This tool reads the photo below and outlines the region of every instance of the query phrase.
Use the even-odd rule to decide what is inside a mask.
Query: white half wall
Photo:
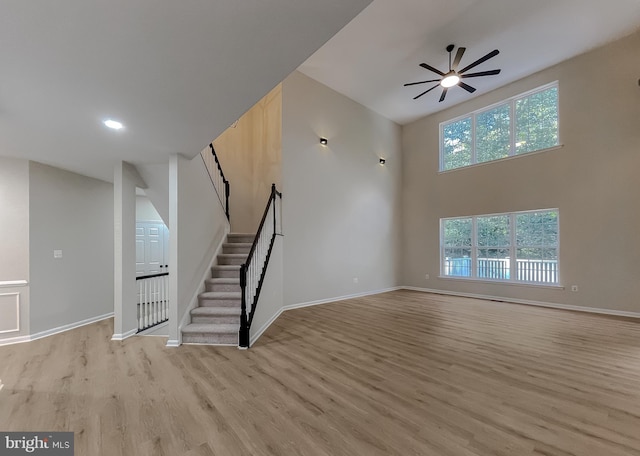
[[[400,183],[401,161],[401,127],[389,120],[298,72],[294,72],[283,82],[282,95],[283,104],[282,143],[284,269],[284,304],[291,305],[368,292],[397,286],[399,282]],[[329,142],[325,148],[319,144],[319,137],[326,137]],[[386,159],[385,167],[378,164],[381,157]]]
[[[114,212],[114,269],[114,297],[113,301],[114,323],[114,340],[121,340],[137,331],[137,319],[135,249],[136,205],[136,187],[147,187],[134,166],[122,161],[115,166],[114,173],[113,208]]]
[[[113,186],[109,183],[39,163],[29,162],[29,209],[30,225],[29,230],[30,246],[29,253],[30,275],[30,333],[35,334],[103,316],[113,311]]]
[[[29,334],[29,289],[28,285],[29,275],[29,165],[27,160],[4,158],[0,158],[0,312],[0,340],[25,336]]]
[[[170,254],[172,269],[169,277],[170,299],[169,322],[169,338],[168,345],[178,345],[180,341],[180,328],[188,322],[188,312],[197,304],[197,294],[204,289],[203,280],[210,274],[209,267],[219,246],[225,238],[229,230],[229,226],[224,210],[220,204],[201,157],[197,156],[193,159],[188,159],[180,155],[173,155],[170,159],[169,171],[170,193],[169,215],[170,223]]]

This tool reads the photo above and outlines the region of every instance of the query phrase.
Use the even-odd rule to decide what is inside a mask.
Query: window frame
[[[562,147],[560,132],[560,97],[559,82],[557,80],[549,83],[481,108],[445,121],[439,124],[439,173],[445,173],[474,166],[483,165],[517,157],[529,155]],[[517,101],[547,90],[556,88],[557,94],[557,143],[549,147],[521,153],[516,153],[516,140],[515,109]],[[507,104],[509,105],[510,133],[510,146],[508,156],[497,159],[480,162],[477,161],[477,116]],[[471,163],[466,165],[449,169],[444,169],[444,130],[447,125],[460,121],[467,118],[471,118]]]
[[[543,208],[530,210],[500,213],[482,214],[467,216],[445,217],[439,219],[439,233],[440,269],[439,278],[455,280],[497,283],[511,285],[523,285],[558,288],[562,288],[560,270],[560,213],[559,208]],[[557,282],[546,282],[517,280],[517,252],[518,248],[517,241],[517,226],[516,219],[518,215],[540,213],[542,212],[555,212],[557,219],[557,228],[556,255],[557,259],[556,272]],[[497,216],[509,216],[509,234],[510,244],[508,248],[510,264],[509,273],[509,279],[499,279],[483,277],[478,277],[478,249],[489,247],[478,246],[478,231],[477,218],[494,217]],[[449,220],[462,220],[471,218],[471,239],[470,276],[445,275],[445,235],[444,230],[445,222]],[[549,248],[547,245],[542,247]]]

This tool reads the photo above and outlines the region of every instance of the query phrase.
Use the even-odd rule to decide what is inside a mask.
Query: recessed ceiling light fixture
[[[105,126],[111,129],[118,130],[122,129],[123,128],[123,124],[122,123],[111,119],[108,119],[103,122]]]

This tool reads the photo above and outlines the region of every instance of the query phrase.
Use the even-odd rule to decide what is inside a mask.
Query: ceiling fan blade
[[[421,63],[420,66],[424,68],[442,76],[444,76],[444,73],[437,69],[425,63]]]
[[[472,93],[476,91],[476,88],[473,87],[459,80],[458,85],[459,86],[470,93]]]
[[[413,98],[415,100],[419,98],[439,86],[439,84],[438,84],[429,89],[425,91]]]
[[[449,88],[443,88],[443,90],[441,96],[439,100],[439,102],[443,102],[446,96],[448,89]]]
[[[460,75],[461,78],[467,78],[484,76],[495,75],[499,74],[502,71],[499,69],[495,69],[497,70],[492,70],[474,73],[464,75]]]
[[[499,54],[499,50],[495,49],[497,50],[492,51],[474,62],[466,67],[459,71],[458,72],[459,74],[463,73],[472,68],[494,57]]]
[[[434,82],[438,82],[441,80],[439,79],[435,79],[433,80],[429,80],[416,82],[408,83],[404,84],[405,87],[408,86],[416,85],[426,83]]]
[[[463,47],[459,47],[458,49],[452,65],[452,70],[457,70],[457,68],[467,48]]]

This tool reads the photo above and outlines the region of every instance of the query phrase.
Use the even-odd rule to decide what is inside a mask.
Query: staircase
[[[187,343],[237,346],[240,326],[241,305],[240,266],[245,262],[254,240],[254,234],[230,233],[222,248],[222,253],[218,255],[216,265],[212,267],[212,278],[206,280],[206,291],[199,295],[199,305],[191,311],[191,323],[182,328],[182,342]]]

